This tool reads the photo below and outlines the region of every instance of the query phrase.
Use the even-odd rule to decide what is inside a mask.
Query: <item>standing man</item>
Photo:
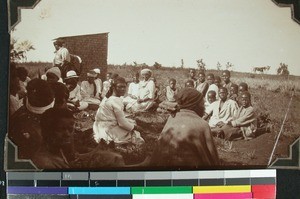
[[[53,43],[56,51],[55,52],[54,51],[55,55],[53,62],[53,65],[59,67],[62,73],[62,77],[65,78],[66,70],[68,65],[69,65],[71,58],[70,59],[70,54],[68,50],[68,49],[63,46],[64,42],[63,40],[59,39],[54,42]]]

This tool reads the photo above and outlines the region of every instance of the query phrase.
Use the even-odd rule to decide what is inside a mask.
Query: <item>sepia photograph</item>
[[[300,137],[300,69],[299,53],[300,47],[300,22],[291,18],[291,7],[281,7],[271,0],[126,0],[38,0],[32,8],[19,8],[19,22],[11,26],[10,34],[9,105],[7,144],[14,147],[16,155],[8,155],[5,161],[29,162],[38,170],[170,170],[267,168],[279,158],[289,158],[290,146]],[[9,171],[14,168],[11,163],[5,168]]]

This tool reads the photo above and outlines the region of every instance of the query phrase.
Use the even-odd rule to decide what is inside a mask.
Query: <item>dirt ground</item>
[[[265,168],[269,160],[278,132],[274,130],[272,132],[264,133],[252,140],[247,141],[241,140],[229,142],[215,137],[215,142],[221,162],[223,167],[234,167],[245,168],[249,167]],[[132,116],[143,129],[142,136],[145,140],[146,144],[142,149],[135,148],[131,146],[128,146],[121,148],[115,150],[123,155],[124,160],[126,164],[136,164],[141,162],[148,156],[149,156],[154,149],[161,131],[168,117],[168,114],[159,114],[155,112],[150,113],[142,113]],[[76,132],[75,138],[77,149],[80,153],[84,153],[98,145],[92,140],[92,129],[90,129],[92,125],[95,112],[96,111],[89,111],[84,114],[80,113],[84,118],[83,122],[79,122],[78,129],[82,129]],[[289,145],[297,138],[295,135],[289,136],[282,134],[280,138],[273,157],[272,162],[278,157],[289,157]]]

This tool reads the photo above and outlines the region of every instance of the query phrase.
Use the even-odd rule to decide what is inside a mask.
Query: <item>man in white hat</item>
[[[69,92],[69,97],[67,105],[73,110],[83,110],[87,108],[88,107],[88,103],[81,100],[84,98],[82,98],[80,90],[81,90],[79,85],[78,84],[78,77],[75,71],[72,70],[67,72],[65,80],[66,87],[68,88]]]
[[[87,81],[82,81],[81,86],[81,94],[83,98],[83,101],[89,103],[87,104],[95,105],[99,105],[100,103],[100,99],[98,94],[97,96],[97,87],[95,81],[96,76],[97,78],[97,73],[94,71],[92,70],[87,73]]]
[[[97,76],[94,81],[95,81],[95,82],[97,89],[97,98],[98,96],[101,100],[102,85],[102,79],[101,81],[100,76],[101,70],[98,68],[93,69],[97,75]]]

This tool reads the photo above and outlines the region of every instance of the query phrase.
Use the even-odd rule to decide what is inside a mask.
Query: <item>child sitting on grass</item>
[[[130,103],[138,99],[139,93],[139,73],[137,73],[133,75],[133,82],[130,83],[128,87],[128,90],[127,95],[123,100],[123,102],[125,106]]]
[[[172,78],[169,80],[169,84],[166,88],[165,91],[166,99],[162,102],[159,105],[159,109],[158,107],[157,111],[160,112],[174,111],[177,104],[175,98],[176,93],[177,95],[178,89],[176,87],[176,80]]]
[[[214,74],[210,73],[207,76],[207,82],[209,85],[207,92],[204,99],[206,101],[208,101],[208,92],[212,90],[215,91],[216,95],[217,93],[216,97],[217,101],[219,99],[218,92],[219,94],[219,89],[217,85],[215,85],[215,78]]]
[[[212,91],[209,91],[207,95],[208,99],[209,100],[204,103],[205,109],[205,111],[209,110],[211,104],[216,101],[216,95],[217,95],[215,91],[211,90]],[[206,120],[210,118],[207,118],[211,116],[207,115],[208,116],[204,118],[202,118]]]
[[[106,97],[106,95],[109,90],[111,84],[112,78],[111,80],[112,76],[112,74],[111,72],[107,73],[106,78],[107,79],[103,82],[103,86],[102,90],[103,88],[101,95],[101,97],[102,99]]]
[[[238,102],[238,85],[236,84],[231,84],[229,94],[229,98],[237,102]]]

